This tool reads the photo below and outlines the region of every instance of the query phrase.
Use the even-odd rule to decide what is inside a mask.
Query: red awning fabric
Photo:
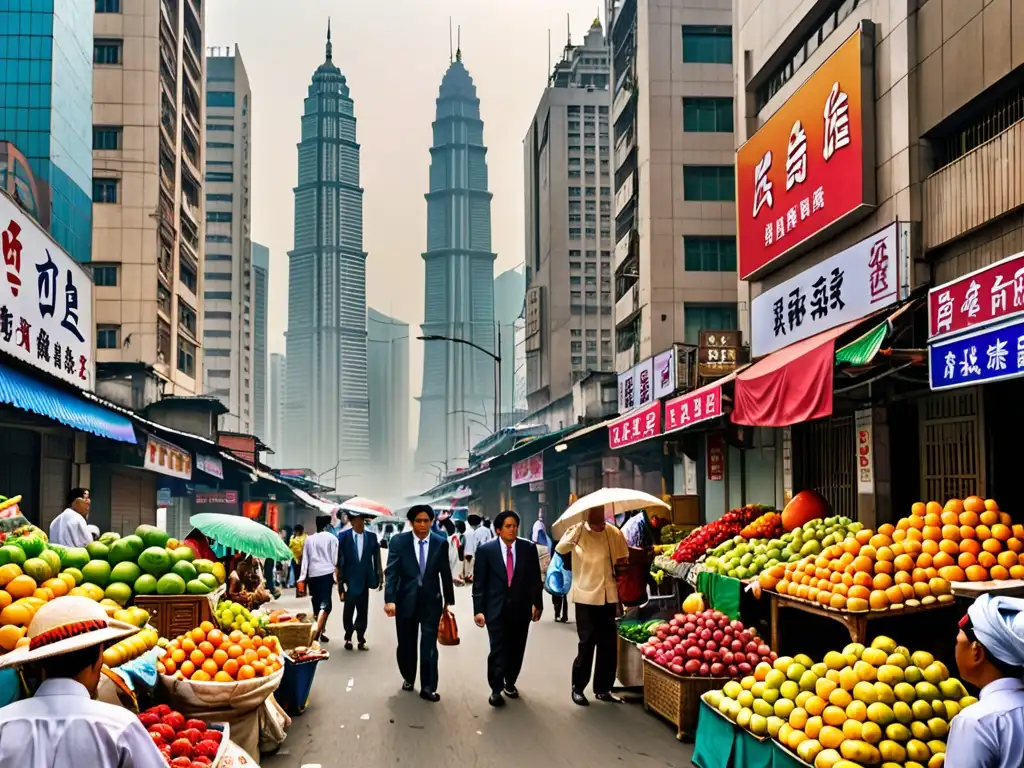
[[[768,356],[740,372],[736,378],[733,408],[731,419],[734,423],[750,426],[782,427],[830,416],[833,408],[833,373],[835,340],[844,333],[864,321],[860,318],[791,345]]]

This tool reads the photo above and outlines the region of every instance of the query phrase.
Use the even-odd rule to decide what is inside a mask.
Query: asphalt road
[[[367,768],[408,765],[423,768],[539,768],[548,765],[647,768],[690,765],[691,747],[677,742],[674,729],[636,704],[603,704],[592,700],[589,708],[576,707],[569,697],[569,675],[576,644],[575,624],[554,624],[549,608],[532,629],[519,688],[522,697],[497,710],[487,704],[486,663],[487,633],[473,624],[468,588],[458,588],[456,611],[462,642],[457,648],[440,648],[440,703],[432,704],[402,690],[396,664],[394,625],[384,614],[381,594],[372,595],[367,652],[345,652],[342,647],[341,610],[336,606],[327,626],[332,657],[319,665],[307,712],[295,718],[281,749],[261,762],[262,768],[338,768],[351,765]],[[308,601],[295,601],[292,589],[279,602],[283,608],[310,610]]]

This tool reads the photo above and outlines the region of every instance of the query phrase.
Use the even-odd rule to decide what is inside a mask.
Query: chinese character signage
[[[661,406],[660,401],[654,401],[647,406],[611,423],[608,428],[610,449],[617,449],[654,437],[661,433]]]
[[[759,279],[773,261],[853,213],[875,205],[872,66],[873,48],[870,35],[859,29],[833,53],[736,153],[738,250],[740,279]]]
[[[210,475],[219,479],[223,479],[223,466],[220,458],[200,454],[196,454],[196,468]]]
[[[542,314],[542,292],[543,286],[533,286],[527,290],[525,301],[525,351],[530,352],[541,350],[542,342],[541,330]]]
[[[676,390],[676,349],[669,349],[653,358],[654,394],[656,400],[670,395]]]
[[[699,364],[698,369],[700,376],[710,378],[722,376],[732,372],[737,368],[742,342],[741,332],[737,330],[723,331],[708,331],[702,330],[699,335],[698,344],[698,356]]]
[[[752,356],[759,357],[896,303],[900,294],[900,229],[909,226],[894,223],[877,233],[754,298],[751,304]]]
[[[714,384],[686,394],[667,402],[665,406],[665,433],[685,428],[697,423],[722,416],[722,393],[720,384]]]
[[[190,452],[184,450],[168,442],[149,436],[147,440],[144,464],[145,469],[165,475],[186,480],[190,480],[192,476],[192,461]]]
[[[512,466],[512,473],[511,486],[517,486],[543,480],[543,453],[539,453],[525,459],[515,462]]]
[[[1024,252],[977,271],[959,279],[930,290],[928,299],[929,307],[929,338],[938,338],[1005,319],[1024,312]]]
[[[720,432],[708,433],[706,437],[706,449],[707,481],[720,481],[724,480],[725,464],[725,445],[724,434]]]
[[[989,382],[1024,375],[1024,316],[997,326],[929,344],[928,352],[929,378],[931,389],[938,390]]]
[[[872,413],[869,408],[855,412],[857,476],[858,494],[873,494],[875,490],[874,486],[873,465],[873,428]]]
[[[635,366],[618,375],[618,413],[623,414],[632,410],[637,406],[637,401],[635,383]]]
[[[649,404],[655,399],[654,392],[654,379],[653,358],[649,358],[634,367],[634,376],[636,391],[636,400],[635,407],[641,408]]]
[[[225,491],[208,491],[195,493],[195,503],[201,505],[236,505],[238,502],[238,491],[227,490]]]
[[[85,270],[58,246],[39,226],[5,195],[0,194],[0,250],[3,260],[0,278],[0,351],[83,389],[90,389],[94,383],[92,294],[92,282]]]

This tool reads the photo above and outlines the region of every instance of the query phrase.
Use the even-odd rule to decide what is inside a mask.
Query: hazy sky
[[[238,45],[252,89],[252,239],[271,248],[268,350],[283,353],[287,316],[287,253],[293,246],[293,188],[297,180],[297,149],[304,98],[314,70],[323,62],[327,18],[331,16],[333,59],[346,75],[355,105],[364,195],[364,247],[367,252],[367,304],[410,323],[410,336],[417,335],[423,312],[423,252],[426,242],[426,206],[431,128],[439,84],[449,64],[449,15],[461,30],[463,59],[476,84],[485,126],[492,208],[492,244],[497,255],[495,275],[523,261],[523,137],[547,81],[549,28],[552,61],[557,60],[566,41],[566,13],[571,21],[574,42],[579,42],[601,8],[596,0],[396,0],[385,2],[335,2],[324,0],[212,0],[206,3],[207,46]],[[411,393],[419,394],[422,369],[422,344],[413,340],[410,347]]]

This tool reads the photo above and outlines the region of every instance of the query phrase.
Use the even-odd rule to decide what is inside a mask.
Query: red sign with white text
[[[862,65],[862,33],[860,29],[844,42],[763,125],[736,153],[737,221],[740,278],[746,280],[795,247],[861,207],[874,204],[873,154],[864,133],[873,141],[870,117],[873,91]]]
[[[539,453],[516,462],[512,466],[512,475],[511,486],[517,486],[543,480],[543,454]]]
[[[720,384],[715,384],[691,392],[665,403],[665,433],[689,427],[693,424],[722,416],[722,393]]]
[[[621,448],[661,434],[661,401],[654,401],[649,405],[621,418],[609,425],[609,445],[611,449]]]
[[[929,291],[929,340],[1009,318],[1024,312],[1024,253],[1020,253]]]

